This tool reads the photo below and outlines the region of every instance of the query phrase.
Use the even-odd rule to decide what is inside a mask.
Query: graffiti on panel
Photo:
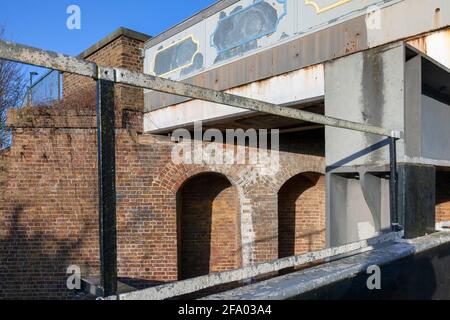
[[[178,80],[183,79],[213,67],[220,63],[239,57],[245,56],[251,53],[274,45],[278,42],[283,42],[291,38],[326,27],[331,23],[353,16],[366,14],[369,6],[376,4],[385,6],[393,0],[241,0],[225,8],[219,10],[182,30],[178,33],[167,38],[147,49],[146,54],[146,70],[153,75]]]
[[[319,14],[323,13],[338,7],[347,3],[351,2],[353,0],[304,0],[305,4],[311,6],[315,9],[316,13]]]
[[[180,71],[182,75],[191,73],[203,67],[203,56],[199,51],[199,41],[197,41],[193,35],[191,35],[175,42],[166,47],[160,47],[155,55],[155,59],[153,73],[158,76],[165,76],[173,72]]]
[[[272,34],[277,30],[280,20],[286,16],[287,12],[287,0],[277,0],[271,3],[263,0],[258,0],[246,7],[240,5],[234,8],[228,16],[225,12],[221,12],[217,26],[211,37],[211,46],[217,50],[217,56],[214,63],[229,59],[254,49],[258,48],[258,39]]]

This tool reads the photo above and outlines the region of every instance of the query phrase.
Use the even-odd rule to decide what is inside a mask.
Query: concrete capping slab
[[[444,222],[440,222],[436,223],[436,230],[439,231],[446,232],[450,232],[450,221],[446,221]]]
[[[82,283],[82,288],[81,290],[84,294],[89,295],[94,297],[98,297],[103,295],[103,290],[100,283],[100,278],[96,277],[89,277],[81,279]],[[136,290],[136,288],[126,284],[119,281],[118,284],[118,291],[123,293],[127,292],[131,292]]]
[[[354,277],[361,273],[366,271],[368,267],[373,265],[382,266],[403,258],[421,253],[446,244],[450,243],[450,232],[439,232],[426,236],[410,240],[397,240],[393,244],[378,248],[374,250],[306,270],[262,282],[204,298],[201,300],[286,300],[337,282]]]
[[[129,38],[144,42],[145,42],[153,37],[146,34],[129,29],[121,27],[115,31],[105,37],[78,55],[78,58],[85,59],[110,43],[122,36],[125,36]]]
[[[402,232],[392,232],[373,238],[357,242],[334,248],[330,248],[293,257],[290,257],[230,271],[212,274],[182,281],[171,283],[143,290],[106,298],[109,300],[162,300],[196,292],[219,285],[240,281],[267,274],[289,268],[329,259],[351,253],[360,252],[360,250],[370,250],[381,244],[399,239],[403,236]]]

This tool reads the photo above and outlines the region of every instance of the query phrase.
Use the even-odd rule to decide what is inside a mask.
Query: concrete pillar
[[[328,62],[325,66],[325,115],[400,131],[405,135],[397,142],[397,157],[399,164],[399,217],[407,238],[419,237],[435,231],[436,181],[436,168],[450,168],[450,91],[446,85],[450,82],[450,71],[402,42],[354,54]],[[389,203],[389,189],[385,183],[389,175],[389,152],[388,141],[383,137],[335,128],[326,127],[327,194],[328,244],[334,246],[363,239],[388,229],[390,222],[386,220],[386,207]]]
[[[434,166],[403,163],[399,165],[399,216],[401,224],[404,226],[405,236],[408,239],[419,237],[435,232],[435,208],[436,200],[435,196],[436,192],[436,170]]]
[[[328,185],[327,192],[327,213],[329,225],[328,243],[331,247],[370,238],[390,230],[389,193],[389,138],[348,130],[326,127],[326,157]],[[392,130],[404,130],[404,67],[405,53],[402,45],[379,48],[355,54],[329,62],[325,66],[325,114],[329,116],[382,127]],[[404,154],[404,140],[397,143],[398,154]]]

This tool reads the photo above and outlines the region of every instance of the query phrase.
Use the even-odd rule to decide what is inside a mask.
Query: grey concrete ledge
[[[121,27],[116,30],[102,39],[78,55],[78,58],[85,59],[104,47],[117,39],[122,36],[125,36],[129,38],[144,42],[152,38],[151,36],[146,34],[129,29],[127,28]]]
[[[366,271],[368,267],[373,265],[382,266],[406,257],[424,252],[440,246],[444,244],[450,243],[450,232],[439,232],[434,234],[412,240],[402,240],[390,243],[374,250],[316,267],[265,281],[219,294],[211,295],[201,300],[284,300],[296,297],[300,295],[340,281],[354,277],[361,273]]]

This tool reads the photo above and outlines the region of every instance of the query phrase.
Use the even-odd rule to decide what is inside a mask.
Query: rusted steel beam
[[[234,95],[181,82],[174,81],[140,73],[118,68],[100,68],[94,63],[56,53],[11,43],[0,41],[0,58],[66,72],[114,82],[157,91],[201,100],[235,107],[248,110],[270,114],[318,124],[346,129],[383,136],[399,138],[401,133],[388,130],[384,128],[338,119],[296,109]]]
[[[116,81],[120,83],[167,93],[235,107],[299,120],[323,125],[335,127],[390,137],[393,136],[397,137],[398,134],[386,129],[335,118],[325,116],[318,114],[292,108],[280,106],[275,104],[243,97],[197,86],[181,82],[165,79],[158,77],[130,71],[125,69],[115,68],[116,74]]]

